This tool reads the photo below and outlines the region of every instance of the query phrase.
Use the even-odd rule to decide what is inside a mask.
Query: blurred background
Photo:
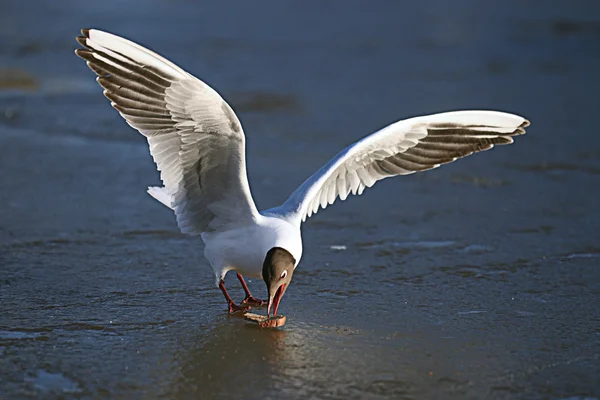
[[[353,1],[188,1],[184,0],[4,1],[0,20],[0,398],[205,398],[407,398],[459,398],[600,399],[600,350],[600,137],[596,121],[600,82],[600,3],[596,1]],[[359,197],[329,207],[304,225],[304,256],[280,309],[289,321],[283,330],[261,331],[229,316],[198,239],[181,236],[172,213],[145,193],[146,187],[160,182],[143,137],[127,126],[111,107],[84,62],[73,54],[79,29],[93,27],[121,35],[154,50],[214,87],[235,109],[246,131],[250,185],[260,210],[277,205],[305,179],[346,145],[388,124],[407,117],[458,109],[493,109],[521,114],[532,122],[527,134],[504,146],[422,174],[385,180]],[[266,295],[263,282],[249,282],[257,298]],[[241,299],[243,292],[229,276],[230,292]]]

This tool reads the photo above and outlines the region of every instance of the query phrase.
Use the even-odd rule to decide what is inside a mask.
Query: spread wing
[[[245,163],[245,138],[240,122],[228,104],[212,88],[164,58],[139,45],[117,36],[94,29],[84,29],[77,41],[86,48],[76,50],[77,55],[87,61],[88,67],[98,75],[97,81],[105,89],[104,93],[128,124],[137,130],[147,138],[152,155],[160,173],[164,188],[148,188],[151,195],[174,210],[179,228],[185,233],[196,234],[216,229],[225,224],[240,223],[254,219],[258,213],[250,192]]]
[[[418,117],[396,122],[346,148],[310,177],[292,193],[283,205],[266,211],[268,213],[281,216],[299,223],[319,210],[335,202],[339,198],[344,201],[350,194],[361,194],[365,188],[373,186],[376,182],[385,178],[398,175],[405,175],[434,168],[474,153],[490,149],[495,146],[513,143],[513,136],[524,134],[529,121],[517,115],[492,111],[457,111]]]

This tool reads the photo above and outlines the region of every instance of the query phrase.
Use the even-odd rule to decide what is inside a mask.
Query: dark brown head
[[[291,281],[296,261],[292,255],[285,249],[278,247],[274,247],[268,251],[264,261],[262,275],[267,287],[268,293],[268,315],[270,315],[273,306],[273,316],[277,316],[278,307],[281,299]]]

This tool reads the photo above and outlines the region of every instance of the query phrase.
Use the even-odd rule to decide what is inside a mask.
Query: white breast
[[[290,252],[298,264],[302,255],[302,244],[300,228],[280,218],[268,217],[260,215],[255,224],[235,228],[231,230],[203,233],[202,238],[205,243],[205,256],[213,267],[217,282],[224,277],[228,271],[233,270],[247,277],[262,278],[262,266],[267,252],[274,247],[280,247]]]

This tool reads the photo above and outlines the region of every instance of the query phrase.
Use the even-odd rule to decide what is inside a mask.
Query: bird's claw
[[[245,304],[252,305],[259,307],[263,307],[267,305],[267,302],[263,300],[258,299],[253,296],[246,296],[246,297],[242,302],[241,304]]]
[[[233,303],[229,303],[229,313],[230,315],[234,315],[239,313],[243,313],[242,314],[251,310],[251,306],[249,305],[244,305],[244,303],[243,303],[239,306]]]

